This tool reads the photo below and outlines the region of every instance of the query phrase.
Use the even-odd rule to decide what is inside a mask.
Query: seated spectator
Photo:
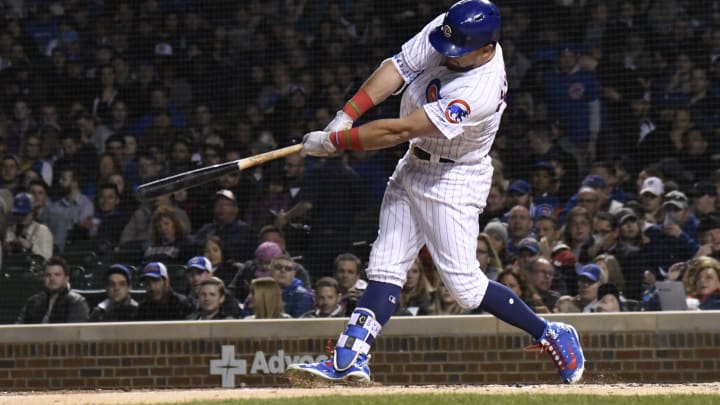
[[[720,309],[720,262],[710,257],[705,256],[701,256],[691,261],[687,279],[694,286],[694,295],[699,301],[699,309],[704,310],[716,310]]]
[[[624,297],[625,286],[626,284],[623,272],[618,261],[614,256],[606,254],[600,254],[592,261],[599,265],[607,278],[607,282],[615,286]]]
[[[516,258],[519,254],[518,248],[521,241],[526,238],[532,236],[532,229],[533,223],[529,211],[525,206],[519,205],[515,205],[510,210],[508,214],[507,224],[507,228],[509,239],[506,245],[506,249],[512,258]]]
[[[134,190],[131,190],[125,177],[121,174],[114,174],[109,177],[109,182],[115,186],[120,196],[119,210],[129,217],[136,209],[138,207],[139,203],[134,194]],[[123,229],[124,223],[123,226],[119,227],[121,232]]]
[[[144,266],[140,278],[146,289],[146,299],[140,303],[138,313],[138,320],[146,321],[163,320],[179,320],[186,319],[190,314],[194,312],[194,307],[192,301],[185,296],[175,292],[171,287],[166,266],[160,262],[150,262]]]
[[[568,245],[580,264],[586,264],[592,261],[592,257],[590,253],[596,243],[593,233],[593,218],[585,208],[578,206],[571,208],[568,213],[564,231],[564,243]]]
[[[341,303],[342,296],[339,290],[339,286],[336,280],[330,277],[322,277],[317,282],[315,286],[315,307],[301,316],[301,318],[333,318],[345,316],[345,310]]]
[[[672,220],[675,223],[687,234],[694,237],[697,233],[698,219],[691,211],[689,208],[689,200],[687,196],[680,191],[675,190],[669,192],[664,196],[663,209],[664,215],[665,213],[664,221]]]
[[[21,324],[86,322],[88,318],[88,306],[84,297],[70,290],[68,263],[60,257],[54,256],[45,261],[44,280],[44,287],[43,291],[30,297],[20,312],[17,323]]]
[[[469,314],[470,312],[459,304],[452,295],[438,275],[437,281],[431,314],[434,315],[456,315]]]
[[[48,195],[48,185],[41,181],[33,181],[27,186],[28,192],[33,196],[33,209],[35,212],[35,220],[40,223],[47,224],[48,210],[48,206],[50,202]],[[0,200],[3,200],[2,196],[0,196]]]
[[[89,321],[94,322],[109,322],[132,321],[136,320],[138,311],[138,304],[130,295],[132,276],[131,270],[122,264],[113,264],[106,274],[106,294],[107,298],[94,307],[89,317]]]
[[[274,225],[267,225],[262,227],[258,233],[259,243],[269,241],[277,243],[280,247],[283,253],[293,256],[287,249],[284,233],[279,228]],[[301,263],[296,262],[296,277],[302,281],[304,287],[309,290],[312,286],[309,273]]]
[[[642,273],[644,268],[642,251],[645,245],[649,242],[649,238],[642,232],[637,214],[631,208],[622,208],[615,217],[618,227],[618,238],[614,245],[608,249],[608,253],[616,257],[626,282],[623,290],[623,294],[626,298],[635,299],[640,299],[642,295]]]
[[[188,230],[185,225],[175,214],[174,210],[168,206],[160,206],[154,213],[152,219],[150,233],[150,245],[145,250],[144,255],[144,259],[148,261],[156,260],[180,262],[186,260],[196,250],[188,234]]]
[[[647,177],[643,182],[639,193],[641,206],[643,215],[642,216],[642,230],[644,231],[653,225],[661,223],[663,218],[662,206],[665,187],[663,182],[660,178],[652,176],[654,177]]]
[[[708,256],[720,261],[720,214],[715,213],[706,216],[702,218],[698,227],[698,238],[701,244],[700,248],[696,254],[696,257],[703,256]]]
[[[294,318],[300,317],[312,307],[313,296],[309,291],[302,286],[302,281],[296,278],[296,270],[294,260],[288,255],[283,254],[275,258],[270,266],[271,270],[271,275],[282,289],[282,297],[284,304],[284,311]]]
[[[480,233],[478,236],[478,241],[476,249],[476,257],[480,265],[481,269],[489,279],[496,280],[498,274],[502,268],[502,263],[491,242],[491,237],[485,233]]]
[[[551,262],[555,268],[552,289],[564,295],[569,295],[574,296],[577,292],[577,259],[568,246],[562,243],[555,245],[551,252]]]
[[[222,241],[225,246],[233,246],[232,250],[227,252],[228,259],[239,260],[244,260],[252,256],[253,238],[251,228],[237,217],[239,211],[236,196],[231,190],[224,189],[217,191],[215,196],[214,209],[214,218],[213,222],[206,224],[199,229],[195,236],[196,240],[204,241],[208,236],[213,235],[218,236]]]
[[[342,295],[342,303],[346,310],[346,315],[349,316],[355,308],[357,301],[365,290],[367,286],[367,282],[361,278],[361,260],[353,254],[349,253],[344,253],[337,256],[334,261],[335,267],[334,277],[337,281]]]
[[[507,192],[507,202],[509,207],[513,207],[519,205],[524,207],[529,211],[531,216],[534,216],[533,193],[531,185],[526,181],[521,179],[513,181],[508,187]]]
[[[651,241],[644,248],[644,264],[646,272],[646,277],[650,278],[650,284],[654,284],[653,279],[664,280],[670,266],[675,262],[688,260],[694,256],[700,247],[694,235],[690,235],[682,230],[679,214],[682,210],[678,205],[676,194],[672,192],[666,194],[666,201],[662,204],[665,215],[664,222],[651,227],[645,232]]]
[[[560,209],[560,200],[557,195],[560,185],[558,181],[555,166],[552,161],[538,161],[533,166],[531,176],[531,188],[533,192],[533,203],[534,207],[533,218],[542,215],[552,215]]]
[[[51,257],[53,250],[53,236],[47,226],[36,222],[33,197],[27,193],[20,193],[15,196],[13,204],[12,213],[16,221],[15,226],[8,227],[3,246],[5,254],[12,253],[19,253],[39,255],[46,259]]]
[[[169,195],[162,195],[154,199],[149,203],[143,203],[135,210],[130,219],[123,229],[120,238],[120,244],[124,244],[131,241],[150,241],[150,236],[151,224],[154,213],[159,207],[165,206],[170,208],[179,222],[183,224],[182,228],[190,231],[190,220],[186,212],[177,206]]]
[[[614,284],[610,283],[606,283],[601,285],[598,289],[598,301],[595,310],[597,312],[619,312],[623,310],[620,292]]]
[[[417,258],[413,263],[407,272],[406,281],[401,292],[400,299],[398,307],[406,309],[413,315],[429,315],[432,310],[432,297],[434,290],[426,276],[421,259]]]
[[[249,293],[252,280],[261,277],[271,277],[271,270],[270,266],[273,260],[283,254],[280,246],[273,242],[262,242],[256,249],[254,255],[254,260],[248,261],[242,264],[237,271],[229,285],[229,289],[233,292],[233,294],[238,300],[243,301],[246,299]]]
[[[2,164],[0,168],[0,188],[8,189],[14,194],[20,190],[22,185],[22,171],[19,159],[14,155],[8,154],[3,156],[1,160]]]
[[[606,253],[617,241],[619,232],[616,217],[606,211],[598,211],[593,218],[593,228],[596,239],[596,243],[589,252],[590,256],[595,256]]]
[[[47,219],[49,228],[54,236],[54,244],[59,251],[63,251],[68,235],[71,239],[73,232],[85,236],[92,227],[92,219],[94,215],[94,206],[91,200],[86,196],[80,192],[80,173],[76,167],[66,166],[59,171],[59,184],[62,190],[62,197],[50,204],[48,208],[49,214]]]
[[[540,256],[530,263],[527,268],[527,272],[529,284],[536,290],[544,305],[551,312],[553,312],[555,304],[562,294],[552,289],[555,269],[551,262],[547,258]]]
[[[30,169],[34,170],[40,174],[42,180],[47,184],[53,184],[53,172],[51,164],[44,160],[42,154],[42,146],[43,140],[41,135],[33,133],[27,135],[23,143],[20,161],[21,170],[26,171]]]
[[[199,307],[197,311],[190,315],[188,319],[193,320],[211,320],[236,319],[239,315],[239,306],[236,317],[229,314],[224,311],[226,297],[224,283],[218,277],[210,277],[201,281],[197,288],[197,292]]]
[[[590,174],[584,178],[578,191],[569,201],[564,212],[568,212],[573,206],[580,206],[584,208],[594,217],[596,213],[602,210],[614,214],[622,208],[623,204],[612,199],[612,191],[611,187],[607,182],[605,176],[607,172],[603,171],[603,175],[597,174]]]
[[[209,259],[213,269],[213,276],[220,278],[227,285],[231,282],[238,270],[238,264],[236,262],[225,260],[224,253],[224,248],[221,240],[216,236],[209,236],[205,241],[203,245],[203,255]]]
[[[562,243],[562,234],[559,221],[554,216],[548,215],[541,215],[535,218],[534,227],[542,255],[547,258],[552,257],[552,250],[557,246]]]
[[[105,243],[110,246],[116,246],[119,242],[122,230],[129,218],[127,213],[121,207],[121,196],[115,184],[109,183],[105,183],[98,186],[97,201],[95,215],[93,219],[93,228],[91,229],[90,236],[95,238],[99,244]]]
[[[484,227],[483,232],[489,236],[489,240],[493,248],[502,262],[503,267],[511,263],[512,261],[512,257],[506,249],[508,238],[508,231],[506,225],[498,220],[492,220]]]
[[[580,269],[578,276],[578,294],[575,299],[576,303],[582,310],[582,312],[595,312],[598,300],[598,291],[600,286],[604,283],[604,279],[601,267],[596,264],[592,263],[584,266]]]
[[[523,272],[517,272],[511,268],[507,268],[498,275],[498,282],[509,288],[529,306],[533,310],[538,313],[548,313],[549,311],[543,302],[541,298],[527,280],[527,278]]]
[[[187,278],[189,291],[187,292],[187,296],[199,304],[200,296],[200,287],[203,282],[214,277],[214,269],[209,259],[203,256],[195,256],[186,262],[186,269],[185,274]],[[225,288],[223,282],[223,294],[222,311],[224,315],[236,318],[240,317],[241,313],[241,305],[232,295],[226,296],[224,292]]]
[[[292,318],[290,315],[284,312],[284,304],[282,300],[282,291],[279,285],[275,279],[271,277],[260,277],[252,280],[250,291],[246,302],[244,314],[247,314],[244,319],[269,319]]]
[[[517,246],[517,260],[515,266],[517,271],[528,271],[530,263],[531,263],[542,255],[538,241],[532,237],[527,237],[520,241]]]
[[[715,185],[710,181],[701,181],[694,184],[688,195],[692,198],[691,212],[698,218],[718,212],[718,194]]]

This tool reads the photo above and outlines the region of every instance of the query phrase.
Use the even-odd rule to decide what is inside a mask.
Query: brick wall
[[[111,388],[216,387],[222,384],[240,386],[278,386],[288,384],[282,373],[288,362],[321,357],[328,338],[335,338],[342,321],[278,321],[128,324],[40,326],[12,326],[0,328],[0,388],[9,391]],[[384,336],[377,341],[371,363],[375,381],[387,384],[436,384],[555,383],[559,381],[547,356],[521,350],[531,342],[526,336],[488,316],[394,320]],[[572,320],[581,334],[587,360],[586,383],[627,382],[690,382],[717,381],[720,364],[720,313],[694,313],[671,322],[654,315],[654,323],[640,318],[622,320],[612,316],[595,314]],[[619,326],[634,324],[636,330],[617,330]],[[638,325],[655,324],[653,330],[639,330]],[[231,370],[236,374],[222,378],[219,373]],[[672,325],[676,321],[681,322],[678,326],[674,332]],[[234,352],[222,357],[223,350]]]

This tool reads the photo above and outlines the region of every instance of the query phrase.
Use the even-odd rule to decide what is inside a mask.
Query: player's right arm
[[[432,122],[423,108],[419,108],[405,117],[394,119],[383,119],[372,121],[358,127],[337,131],[314,131],[306,134],[303,140],[304,152],[309,155],[320,157],[329,156],[340,150],[377,150],[392,147],[408,141],[413,138],[420,137],[444,137],[443,132]]]

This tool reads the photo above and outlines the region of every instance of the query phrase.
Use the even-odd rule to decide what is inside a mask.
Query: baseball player
[[[371,150],[387,148],[409,141],[410,147],[390,177],[381,210],[378,237],[373,246],[367,271],[369,282],[337,343],[331,360],[313,364],[292,364],[288,373],[331,380],[370,381],[369,349],[395,310],[409,268],[423,245],[428,246],[443,282],[462,306],[471,309],[478,308],[530,333],[538,347],[552,356],[563,382],[574,383],[581,378],[584,368],[584,358],[577,333],[572,326],[541,319],[508,288],[487,278],[481,270],[475,254],[478,232],[478,218],[484,207],[491,183],[493,169],[489,153],[504,110],[507,87],[502,49],[498,41],[501,21],[497,7],[488,0],[463,0],[452,5],[446,13],[438,16],[402,46],[401,51],[383,62],[324,130],[311,132],[304,136],[304,151],[311,156],[327,157],[343,150]],[[400,118],[376,120],[351,129],[354,120],[370,108],[403,89]]]

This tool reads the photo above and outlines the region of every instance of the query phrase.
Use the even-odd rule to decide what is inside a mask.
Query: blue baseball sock
[[[546,325],[546,321],[535,314],[531,308],[511,290],[503,284],[490,280],[486,293],[480,306],[481,309],[514,326],[524,330],[537,339],[544,333]]]
[[[389,320],[392,315],[395,311],[399,302],[401,293],[401,287],[389,283],[374,281],[369,281],[366,290],[357,302],[357,308],[367,308],[374,312],[376,321],[384,326]],[[372,344],[374,339],[371,335],[366,343]]]
[[[359,356],[368,354],[370,348],[381,329],[394,312],[398,304],[401,291],[401,287],[384,282],[370,281],[366,290],[358,301],[357,305],[352,314],[345,330],[338,339],[334,354],[333,363],[335,370],[341,372],[350,368],[358,360]]]

